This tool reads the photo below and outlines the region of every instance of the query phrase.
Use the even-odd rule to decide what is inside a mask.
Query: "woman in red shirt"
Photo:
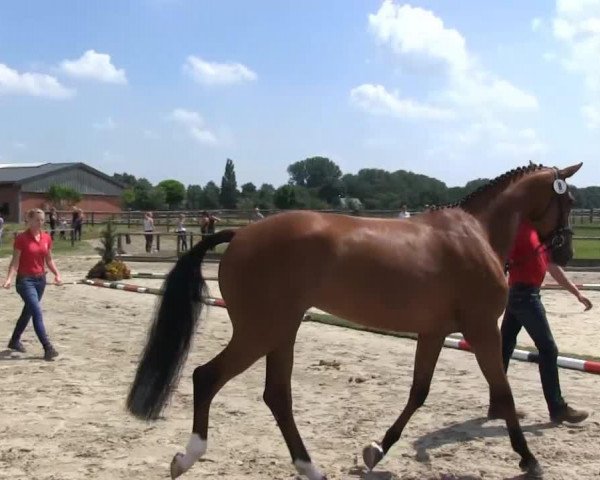
[[[2,287],[6,289],[10,288],[13,278],[16,273],[16,289],[25,303],[7,348],[21,352],[25,352],[25,348],[19,339],[32,318],[35,332],[45,351],[44,360],[51,360],[58,355],[48,338],[44,325],[41,307],[40,303],[46,286],[46,265],[55,276],[54,284],[61,285],[61,278],[51,254],[52,242],[50,235],[42,230],[45,220],[45,213],[39,209],[33,209],[27,212],[27,229],[16,237],[14,244],[13,256],[9,267],[7,278]]]
[[[508,263],[509,296],[501,328],[504,369],[507,371],[510,359],[515,348],[517,337],[522,327],[525,329],[534,342],[538,351],[540,377],[551,420],[557,423],[565,422],[578,423],[588,418],[588,412],[574,409],[566,403],[561,392],[557,363],[558,349],[551,331],[544,306],[541,301],[540,288],[548,272],[560,285],[571,293],[584,305],[586,310],[592,309],[592,304],[569,279],[561,268],[552,261],[532,224],[524,220],[519,227]],[[492,403],[488,414],[489,418],[498,418],[499,414]],[[524,416],[521,411],[518,416]]]

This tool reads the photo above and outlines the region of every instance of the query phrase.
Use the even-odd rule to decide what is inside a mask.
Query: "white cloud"
[[[17,142],[13,142],[13,146],[15,149],[22,150],[27,148],[27,146],[24,142],[20,142],[16,141]]]
[[[558,13],[561,15],[570,16],[586,16],[588,13],[593,12],[600,13],[600,0],[557,0],[556,8]]]
[[[536,32],[540,30],[542,26],[543,22],[543,21],[540,17],[536,17],[532,19],[531,23],[531,27],[532,31]]]
[[[474,153],[485,148],[486,156],[493,155],[505,157],[509,156],[520,162],[525,158],[533,160],[538,159],[548,151],[548,147],[539,137],[536,131],[530,128],[516,129],[510,127],[505,123],[494,118],[488,118],[474,122],[461,131],[447,133],[442,139],[448,151],[452,152],[455,156],[476,154]]]
[[[538,110],[539,106],[536,96],[518,87],[506,79],[486,69],[480,60],[468,48],[467,41],[460,31],[444,24],[443,20],[430,11],[422,8],[397,4],[392,0],[385,0],[377,12],[368,16],[369,29],[379,44],[390,48],[401,67],[417,74],[435,76],[433,83],[440,86],[426,93],[427,103],[422,103],[410,98],[400,98],[396,92],[391,93],[380,85],[365,84],[355,88],[350,93],[353,103],[371,114],[383,114],[429,120],[436,119],[445,119],[444,128],[437,136],[438,147],[428,149],[429,155],[436,155],[441,151],[446,158],[514,159],[521,162],[525,159],[538,160],[549,149],[533,129],[525,128],[521,119],[516,127],[514,117],[504,122],[503,117],[514,112],[524,119],[524,114]],[[539,27],[535,21],[531,28]]]
[[[90,79],[106,83],[121,84],[126,84],[127,80],[125,70],[116,68],[111,61],[111,55],[104,53],[98,53],[92,49],[85,52],[79,59],[62,61],[60,66],[62,71],[66,74],[76,78]]]
[[[389,45],[396,54],[401,64],[410,65],[422,63],[426,65],[436,64],[444,67],[448,84],[447,90],[439,94],[440,98],[452,102],[457,106],[486,112],[491,109],[500,110],[534,110],[539,107],[536,97],[520,89],[509,82],[484,69],[472,53],[468,51],[466,40],[459,31],[445,26],[443,21],[431,11],[408,5],[397,6],[392,0],[385,0],[376,14],[369,15],[369,27],[379,44]]]
[[[108,118],[100,122],[95,123],[93,124],[93,128],[99,130],[113,130],[115,129],[117,125],[111,117],[108,117]]]
[[[586,124],[589,129],[600,129],[600,105],[586,105],[581,108],[581,112],[583,116],[586,121]]]
[[[25,95],[57,99],[65,99],[74,96],[75,91],[63,86],[56,78],[46,74],[34,73],[28,72],[20,73],[4,64],[0,63],[0,95]]]
[[[188,56],[183,67],[184,71],[192,77],[198,83],[210,86],[217,85],[230,85],[245,82],[255,81],[258,78],[256,73],[244,65],[239,63],[224,63],[208,62],[196,56]]]
[[[582,77],[587,97],[587,104],[581,107],[581,112],[588,128],[595,129],[600,128],[598,117],[600,110],[600,0],[556,0],[556,14],[553,20],[553,33],[555,38],[563,47],[563,51],[560,57],[561,63],[566,70]]]
[[[213,145],[217,144],[217,139],[214,133],[206,128],[204,120],[197,112],[190,111],[179,108],[172,111],[169,117],[169,119],[181,125],[186,131],[190,137],[202,144]]]
[[[416,102],[410,99],[401,99],[396,92],[390,93],[382,85],[364,84],[351,90],[350,95],[351,102],[358,107],[369,113],[376,115],[389,115],[404,118],[418,119],[445,120],[454,118],[453,112],[449,110],[439,108]]]
[[[458,31],[446,28],[441,20],[430,11],[408,5],[397,6],[390,0],[386,0],[381,6],[377,13],[369,15],[369,28],[380,44],[389,44],[395,52],[401,55],[412,54],[423,57],[423,61],[443,62],[449,66],[452,70],[463,71],[469,67],[470,60],[467,52],[465,39]]]
[[[489,109],[497,111],[509,110],[518,111],[529,111],[536,110],[539,105],[536,97],[516,87],[509,82],[483,71],[474,71],[468,75],[456,77],[446,93],[441,96],[446,96],[457,106],[474,110],[490,111]]]

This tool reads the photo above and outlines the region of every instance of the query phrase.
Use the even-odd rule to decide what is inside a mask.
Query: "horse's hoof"
[[[179,459],[183,457],[183,453],[177,453],[173,458],[171,463],[170,466],[170,471],[171,479],[175,479],[184,473],[185,471],[179,462]]]
[[[368,469],[371,470],[381,461],[384,456],[383,450],[379,444],[373,441],[371,444],[363,449],[363,460]]]
[[[521,460],[519,465],[522,470],[526,472],[525,477],[527,479],[535,480],[543,478],[543,471],[540,465],[536,459],[531,459],[527,460]]]

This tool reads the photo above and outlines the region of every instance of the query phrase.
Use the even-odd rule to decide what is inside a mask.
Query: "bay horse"
[[[193,371],[193,426],[185,452],[176,454],[171,463],[171,479],[181,475],[206,453],[210,402],[227,382],[247,369],[266,355],[265,401],[274,415],[298,472],[312,480],[323,480],[327,478],[311,460],[293,418],[291,380],[296,335],[306,310],[313,306],[361,325],[418,334],[413,382],[406,406],[380,442],[372,442],[363,449],[363,461],[372,470],[397,441],[412,415],[425,401],[446,334],[461,332],[473,351],[490,390],[490,405],[505,421],[513,450],[521,456],[520,467],[533,477],[541,477],[541,466],[529,449],[517,417],[512,392],[503,368],[498,320],[506,305],[508,288],[504,269],[520,220],[531,220],[555,263],[564,266],[573,256],[569,216],[573,201],[565,180],[578,172],[582,163],[562,169],[533,165],[517,168],[500,176],[454,205],[447,205],[408,219],[385,219],[306,211],[281,212],[239,229],[221,231],[202,240],[180,258],[167,277],[127,401],[128,411],[139,419],[156,420],[177,384],[196,326],[206,288],[200,266],[206,252],[221,243],[230,242],[220,262],[218,281],[234,329],[229,343],[216,357]]]

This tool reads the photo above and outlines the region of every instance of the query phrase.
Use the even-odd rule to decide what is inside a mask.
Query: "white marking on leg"
[[[311,462],[307,462],[302,460],[295,460],[294,464],[299,474],[304,475],[310,480],[323,480],[326,478]]]
[[[370,445],[363,450],[363,459],[365,463],[369,470],[372,470],[377,464],[384,456],[384,453],[382,448],[378,443],[373,441]]]
[[[371,444],[371,446],[380,452],[383,457],[384,453],[384,452],[381,446],[381,445],[374,441]]]
[[[199,434],[193,433],[188,442],[186,449],[186,453],[177,459],[178,464],[184,472],[188,470],[206,453],[207,447],[207,441],[200,438]]]

